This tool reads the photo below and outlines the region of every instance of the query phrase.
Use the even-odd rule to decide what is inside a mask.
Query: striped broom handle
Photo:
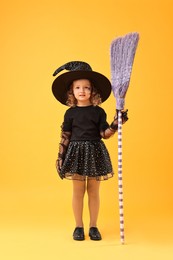
[[[122,170],[122,113],[119,109],[118,114],[118,182],[119,200],[119,207],[120,225],[120,239],[122,244],[124,244],[124,218],[123,201],[123,187]]]

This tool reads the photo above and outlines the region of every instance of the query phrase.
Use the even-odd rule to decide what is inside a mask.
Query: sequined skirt
[[[61,169],[61,176],[64,178],[76,180],[86,180],[86,178],[91,179],[102,180],[106,180],[111,177],[113,176],[113,171],[111,162],[109,154],[105,145],[102,140],[98,140],[100,141],[70,141],[69,145],[63,165]]]

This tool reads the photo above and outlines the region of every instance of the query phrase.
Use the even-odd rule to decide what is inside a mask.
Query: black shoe
[[[85,239],[84,232],[84,228],[82,227],[76,227],[73,233],[73,239],[76,240],[81,241]]]
[[[89,235],[91,240],[101,240],[102,238],[100,233],[97,227],[91,227],[89,231]]]

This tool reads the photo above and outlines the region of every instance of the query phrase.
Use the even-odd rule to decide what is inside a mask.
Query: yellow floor
[[[173,260],[173,219],[171,205],[163,210],[163,205],[157,208],[147,208],[147,204],[141,205],[141,209],[139,208],[140,204],[134,205],[127,202],[127,197],[125,197],[124,213],[125,217],[125,244],[121,246],[119,232],[119,225],[118,202],[113,195],[108,199],[104,200],[104,187],[109,184],[107,181],[101,190],[101,204],[98,225],[103,238],[101,241],[90,241],[88,234],[88,226],[89,220],[87,204],[87,195],[85,199],[84,218],[86,241],[73,241],[72,236],[74,226],[74,222],[71,204],[71,182],[64,183],[66,188],[59,186],[55,189],[41,188],[33,189],[31,186],[30,189],[13,190],[1,189],[0,192],[1,197],[0,206],[0,260],[39,260],[70,259],[83,260],[96,259],[111,260],[115,259],[120,260],[127,260],[131,259],[136,260],[156,260]],[[64,194],[64,199],[60,198],[59,194]],[[63,191],[69,190],[68,194]]]
[[[164,245],[148,243],[145,241],[134,241],[132,235],[129,235],[127,244],[123,245],[120,245],[118,238],[114,239],[113,236],[106,236],[103,240],[99,242],[91,241],[87,238],[85,241],[81,242],[73,241],[69,235],[67,228],[64,230],[60,228],[54,230],[50,229],[36,229],[22,228],[24,229],[1,230],[1,238],[0,242],[1,246],[0,256],[2,260],[11,259],[21,260],[38,259],[90,259],[127,259],[148,259],[146,260],[155,259],[160,259],[173,260],[173,248],[171,244],[162,244]]]
[[[152,220],[151,222],[156,225],[139,226],[139,222],[135,227],[135,223],[127,224],[125,235],[126,237],[126,243],[122,246],[119,239],[119,227],[115,225],[112,220],[107,225],[103,226],[103,223],[100,223],[100,230],[103,237],[103,241],[90,241],[86,229],[86,241],[75,241],[72,239],[73,225],[73,221],[69,222],[67,217],[59,223],[59,220],[48,216],[42,219],[41,216],[37,216],[37,222],[35,216],[35,222],[29,218],[22,219],[20,224],[20,219],[13,219],[14,223],[11,221],[7,226],[7,222],[1,227],[0,238],[0,259],[5,260],[26,260],[45,259],[49,260],[60,259],[109,259],[127,259],[140,260],[144,259],[149,260],[162,259],[169,260],[173,260],[173,245],[171,220],[163,220],[157,223]]]

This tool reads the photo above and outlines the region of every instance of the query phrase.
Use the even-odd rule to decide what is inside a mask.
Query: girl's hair
[[[101,104],[102,103],[100,95],[98,91],[94,86],[92,82],[90,80],[91,86],[91,93],[90,100],[92,104],[92,105],[96,106]],[[70,107],[75,107],[77,104],[77,100],[74,96],[73,91],[73,82],[70,86],[69,90],[67,92],[67,99],[66,104]]]

